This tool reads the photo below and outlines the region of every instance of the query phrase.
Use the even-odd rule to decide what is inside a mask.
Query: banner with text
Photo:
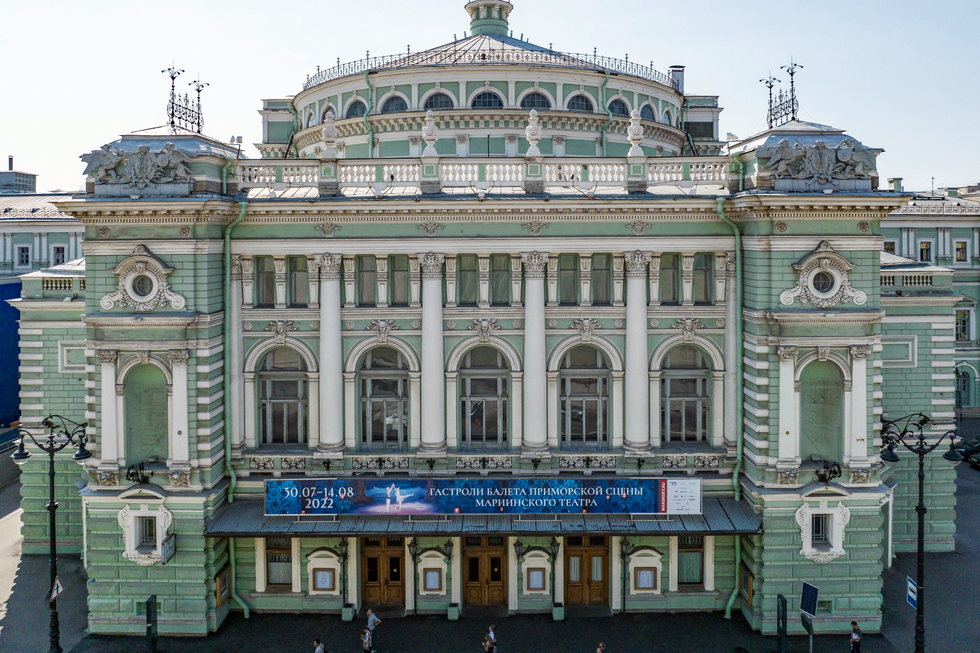
[[[701,514],[701,488],[699,479],[489,479],[325,480],[266,480],[266,515],[329,515],[352,514],[370,515],[523,514],[597,513],[608,514]]]

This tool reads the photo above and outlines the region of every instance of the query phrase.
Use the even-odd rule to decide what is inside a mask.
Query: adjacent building
[[[555,51],[512,38],[507,0],[472,0],[468,36],[430,51],[357,61],[317,72],[293,97],[263,100],[261,159],[238,159],[238,149],[173,125],[129,134],[86,155],[86,194],[55,201],[84,228],[85,261],[25,275],[20,317],[25,422],[56,412],[87,424],[93,458],[83,467],[59,461],[59,544],[84,556],[93,633],[141,633],[147,594],[158,596],[161,633],[204,635],[219,628],[230,611],[313,611],[350,619],[367,606],[454,618],[478,605],[505,613],[734,611],[763,633],[775,633],[777,595],[796,605],[803,580],[821,587],[817,627],[822,633],[881,628],[882,574],[896,551],[914,547],[909,462],[887,465],[880,460],[880,419],[923,410],[943,432],[954,419],[955,267],[897,259],[882,251],[883,223],[908,204],[908,194],[879,185],[875,158],[882,152],[831,126],[792,120],[721,150],[718,97],[688,94],[680,65],[665,74],[632,62]],[[929,549],[953,550],[955,472],[938,454],[928,462]],[[47,541],[41,497],[46,465],[35,455],[24,472],[24,550],[40,552]]]

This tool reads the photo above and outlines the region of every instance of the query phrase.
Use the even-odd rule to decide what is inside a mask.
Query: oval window
[[[132,282],[133,293],[142,298],[148,297],[152,293],[154,285],[152,280],[148,275],[142,274],[135,277]]]
[[[828,293],[835,287],[835,279],[829,272],[822,271],[813,276],[812,285],[815,290],[820,293]]]

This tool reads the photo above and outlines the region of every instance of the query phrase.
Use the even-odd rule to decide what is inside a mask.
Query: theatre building
[[[85,156],[86,192],[54,203],[84,226],[84,263],[25,275],[20,310],[22,414],[27,425],[53,412],[86,423],[93,455],[84,468],[58,458],[59,545],[85,559],[89,627],[93,633],[143,633],[146,596],[158,596],[160,633],[206,634],[219,628],[230,612],[311,612],[351,619],[367,608],[459,618],[470,610],[565,615],[727,610],[764,633],[774,633],[779,593],[796,609],[803,580],[820,587],[818,630],[880,629],[882,575],[895,551],[914,547],[909,461],[888,465],[880,460],[879,419],[922,410],[943,430],[953,423],[955,296],[948,268],[913,266],[891,259],[883,288],[881,220],[907,204],[908,196],[879,182],[875,159],[884,151],[832,127],[788,118],[722,151],[718,97],[691,93],[681,65],[664,74],[635,62],[541,48],[513,35],[506,0],[473,0],[464,37],[430,50],[361,60],[320,71],[283,98],[262,100],[260,159],[179,123],[132,133]],[[938,452],[928,463],[929,548],[953,549],[954,471]],[[24,470],[24,552],[46,551],[46,456],[33,455]]]

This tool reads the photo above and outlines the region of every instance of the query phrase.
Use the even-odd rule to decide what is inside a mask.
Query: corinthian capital
[[[320,269],[320,275],[322,279],[340,279],[340,270],[343,260],[341,255],[327,254],[316,256],[315,263]]]
[[[780,346],[777,350],[778,355],[781,360],[796,360],[798,352],[798,348],[794,346]]]
[[[521,257],[525,270],[526,275],[530,278],[543,278],[548,261],[548,254],[534,251],[522,254]]]
[[[651,260],[651,254],[646,252],[637,251],[625,253],[626,277],[645,277],[647,273],[647,267]]]
[[[418,258],[420,266],[422,270],[422,277],[426,279],[441,278],[443,265],[445,261],[445,254],[430,252],[425,254],[420,254]]]
[[[115,363],[117,359],[117,351],[113,350],[98,350],[96,354],[98,358],[101,363],[106,364]]]

